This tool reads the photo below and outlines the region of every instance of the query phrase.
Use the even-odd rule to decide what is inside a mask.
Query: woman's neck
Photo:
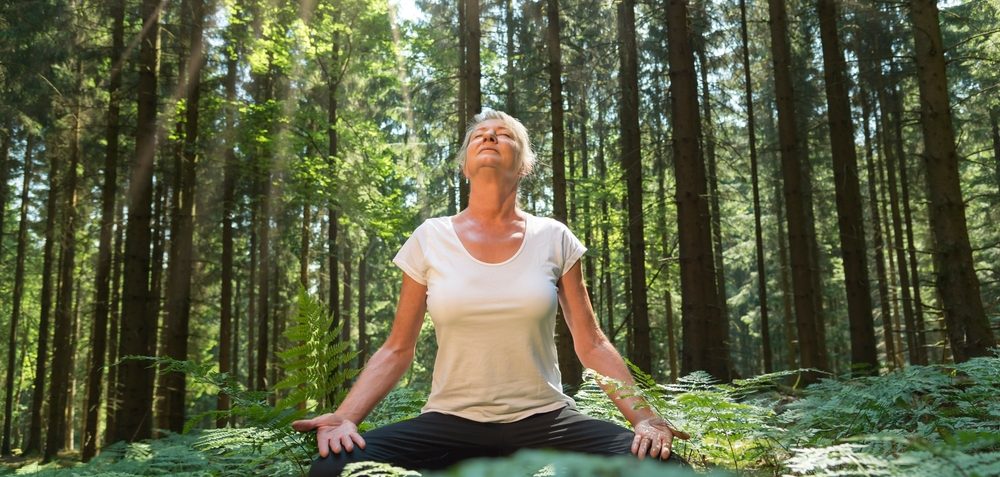
[[[470,190],[468,206],[462,213],[481,222],[503,222],[521,217],[517,206],[517,184],[503,186],[496,183],[470,184]]]

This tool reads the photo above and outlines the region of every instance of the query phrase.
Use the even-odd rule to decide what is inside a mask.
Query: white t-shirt
[[[494,264],[478,261],[462,245],[449,217],[432,218],[420,225],[392,261],[414,280],[427,286],[427,308],[435,327],[438,348],[434,368],[431,392],[423,412],[439,412],[481,422],[513,422],[537,413],[550,411],[573,405],[573,399],[562,392],[555,342],[555,318],[558,305],[557,282],[587,250],[565,225],[553,219],[536,217],[526,213],[526,232],[520,248],[506,261]]]

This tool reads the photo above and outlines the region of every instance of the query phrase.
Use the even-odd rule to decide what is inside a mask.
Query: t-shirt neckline
[[[479,264],[492,267],[504,265],[511,262],[517,258],[525,248],[530,228],[530,224],[531,214],[522,211],[525,217],[524,235],[518,248],[513,255],[503,261],[494,263],[482,261],[473,256],[465,246],[458,234],[453,222],[454,216],[445,217],[453,236],[457,242],[459,247],[468,258]]]

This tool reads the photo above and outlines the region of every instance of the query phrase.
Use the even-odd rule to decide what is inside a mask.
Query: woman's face
[[[509,176],[517,179],[520,175],[521,165],[518,160],[518,145],[515,140],[513,134],[501,119],[489,119],[478,124],[470,137],[465,164],[465,173],[470,179],[479,173],[488,170],[493,170],[494,175]]]

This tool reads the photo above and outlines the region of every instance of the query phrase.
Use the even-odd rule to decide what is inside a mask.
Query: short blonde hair
[[[519,120],[502,111],[488,109],[474,116],[465,133],[463,142],[458,152],[458,159],[460,168],[464,174],[468,147],[473,133],[480,123],[489,120],[497,119],[502,121],[507,129],[511,132],[514,140],[518,147],[516,160],[520,165],[520,177],[529,176],[533,169],[536,161],[536,156],[531,146],[526,128]]]

